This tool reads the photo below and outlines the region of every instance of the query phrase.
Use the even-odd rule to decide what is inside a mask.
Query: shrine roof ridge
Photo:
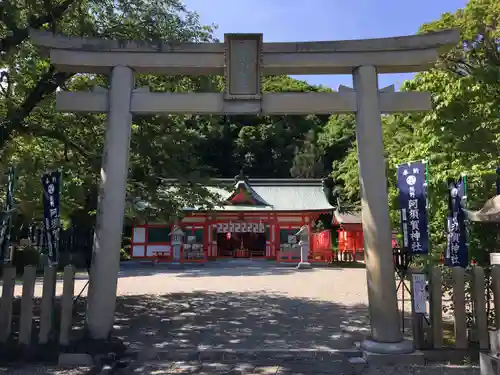
[[[425,49],[439,49],[455,45],[459,39],[459,29],[449,29],[422,34],[403,36],[379,38],[330,41],[286,42],[271,42],[263,43],[263,53],[302,53],[353,52],[369,52],[402,51]],[[101,51],[114,52],[134,52],[187,53],[224,53],[226,46],[224,42],[206,43],[182,42],[163,40],[154,42],[97,38],[87,38],[53,33],[45,30],[30,29],[30,37],[34,44],[45,49],[61,49],[97,52]],[[230,36],[239,34],[226,34]]]
[[[249,178],[244,180],[246,182],[251,186],[298,186],[296,185],[305,186],[322,186],[323,182],[323,178]],[[204,181],[195,182],[201,185],[213,186],[220,185],[233,185],[236,183],[235,178],[214,178]],[[162,182],[169,184],[174,184],[180,181],[177,179],[161,179]]]

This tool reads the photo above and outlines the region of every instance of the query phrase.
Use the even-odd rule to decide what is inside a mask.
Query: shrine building
[[[133,229],[131,254],[133,258],[172,262],[204,262],[208,260],[224,258],[239,258],[266,259],[282,261],[298,261],[300,255],[295,234],[304,224],[310,228],[310,258],[315,258],[313,250],[332,252],[330,231],[313,239],[312,230],[313,224],[322,214],[333,219],[335,208],[331,203],[329,190],[321,179],[248,179],[241,176],[237,179],[214,179],[206,189],[220,198],[219,203],[210,211],[185,207],[185,216],[175,225],[159,223],[136,225]]]

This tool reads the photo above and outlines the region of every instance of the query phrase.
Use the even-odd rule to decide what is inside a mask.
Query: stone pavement
[[[88,367],[80,367],[68,369],[69,368],[59,368],[55,366],[37,365],[23,365],[25,366],[9,367],[0,367],[0,374],[11,375],[77,375],[88,375],[92,374],[92,369]]]
[[[369,367],[354,370],[343,362],[318,363],[308,360],[292,362],[261,363],[248,363],[208,362],[188,362],[154,361],[144,362],[140,364],[136,363],[129,367],[116,372],[117,375],[168,375],[172,374],[197,375],[322,375],[328,374],[345,375],[352,375],[356,374],[365,375],[480,375],[479,366],[459,366],[436,364],[421,366],[401,366]],[[63,369],[38,365],[36,366],[25,366],[18,368],[0,368],[0,374],[17,375],[85,375],[96,374],[90,368]]]
[[[134,365],[117,373],[127,375],[141,374],[148,375],[178,374],[201,375],[325,375],[329,374],[342,375],[458,375],[479,375],[480,372],[478,366],[463,366],[440,364],[430,364],[423,366],[366,366],[354,367],[345,361],[340,360],[330,361],[304,360],[287,361],[279,360],[272,361],[236,362],[218,361],[180,361],[176,362],[164,361],[152,361]]]
[[[120,371],[124,374],[319,374],[353,374],[353,368],[346,360],[352,353],[355,342],[360,341],[369,331],[365,269],[346,268],[315,268],[311,270],[298,270],[288,267],[279,267],[269,262],[222,262],[208,264],[203,267],[188,267],[182,270],[159,266],[155,267],[130,262],[122,265],[118,287],[118,301],[113,334],[123,340],[139,356],[130,366]],[[422,367],[396,367],[361,369],[365,375],[400,374],[432,375],[436,374],[471,375],[480,373],[475,367],[426,366]],[[84,374],[78,369],[64,371],[37,366],[6,370],[10,374]],[[76,307],[75,332],[79,332],[84,320],[84,298]],[[78,275],[75,285],[75,294],[87,283],[85,275]],[[37,284],[36,293],[41,295],[41,285]],[[62,292],[62,285],[58,283],[58,293]]]
[[[157,349],[183,350],[228,349],[250,350],[255,349],[351,349],[355,342],[361,340],[366,332],[366,310],[361,306],[344,306],[332,302],[310,301],[262,292],[242,293],[229,292],[217,293],[200,291],[188,293],[178,293],[158,296],[120,297],[116,315],[115,334],[131,348],[138,351]]]
[[[155,350],[184,350],[231,349],[236,350],[274,349],[328,350],[335,349],[349,349],[367,333],[369,328],[366,302],[366,278],[364,269],[335,269],[327,268],[299,271],[293,268],[285,268],[262,262],[255,262],[250,265],[235,265],[228,263],[211,264],[201,268],[188,268],[184,270],[173,270],[165,267],[139,266],[124,266],[118,285],[119,295],[117,304],[114,335],[121,339],[134,350],[141,352]],[[75,325],[83,325],[84,313],[83,303],[78,308],[80,321]]]
[[[157,375],[170,374],[227,375],[250,375],[255,374],[270,375],[315,374],[319,375],[324,374],[351,374],[355,373],[349,364],[340,360],[333,362],[298,361],[294,362],[285,362],[278,360],[273,361],[262,361],[233,363],[229,362],[197,361],[191,361],[171,362],[165,361],[147,362],[136,365],[120,372],[122,374],[153,374]]]
[[[356,350],[326,350],[322,351],[312,350],[293,350],[257,349],[253,350],[228,350],[174,351],[149,352],[135,360],[124,373],[131,374],[139,372],[144,373],[167,374],[171,373],[206,374],[273,374],[298,373],[327,374],[352,373],[361,370],[364,366],[354,366],[348,362],[348,358],[358,357],[362,354]]]

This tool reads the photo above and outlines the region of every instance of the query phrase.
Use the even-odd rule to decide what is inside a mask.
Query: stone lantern
[[[180,226],[175,225],[170,235],[171,237],[171,241],[173,260],[174,263],[180,263],[181,259],[181,249],[184,242],[184,237],[185,233],[184,232],[180,227]]]
[[[294,235],[299,237],[300,255],[301,257],[300,262],[297,267],[297,269],[307,269],[311,268],[311,264],[308,262],[309,250],[309,228],[306,224],[300,228],[300,230]]]
[[[464,209],[468,220],[475,222],[479,222],[487,224],[500,224],[500,195],[498,195],[488,200],[480,210],[474,211]],[[500,265],[500,252],[498,251],[490,253],[490,265]]]

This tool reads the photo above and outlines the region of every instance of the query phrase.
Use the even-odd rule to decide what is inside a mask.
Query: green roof
[[[205,187],[211,192],[217,194],[223,202],[233,196],[236,190],[243,184],[252,197],[259,203],[257,204],[233,204],[229,203],[221,205],[215,208],[216,211],[307,211],[332,210],[335,208],[329,203],[323,188],[323,184],[321,179],[251,179],[234,181],[234,179],[216,179]],[[193,208],[185,208],[191,211]]]

